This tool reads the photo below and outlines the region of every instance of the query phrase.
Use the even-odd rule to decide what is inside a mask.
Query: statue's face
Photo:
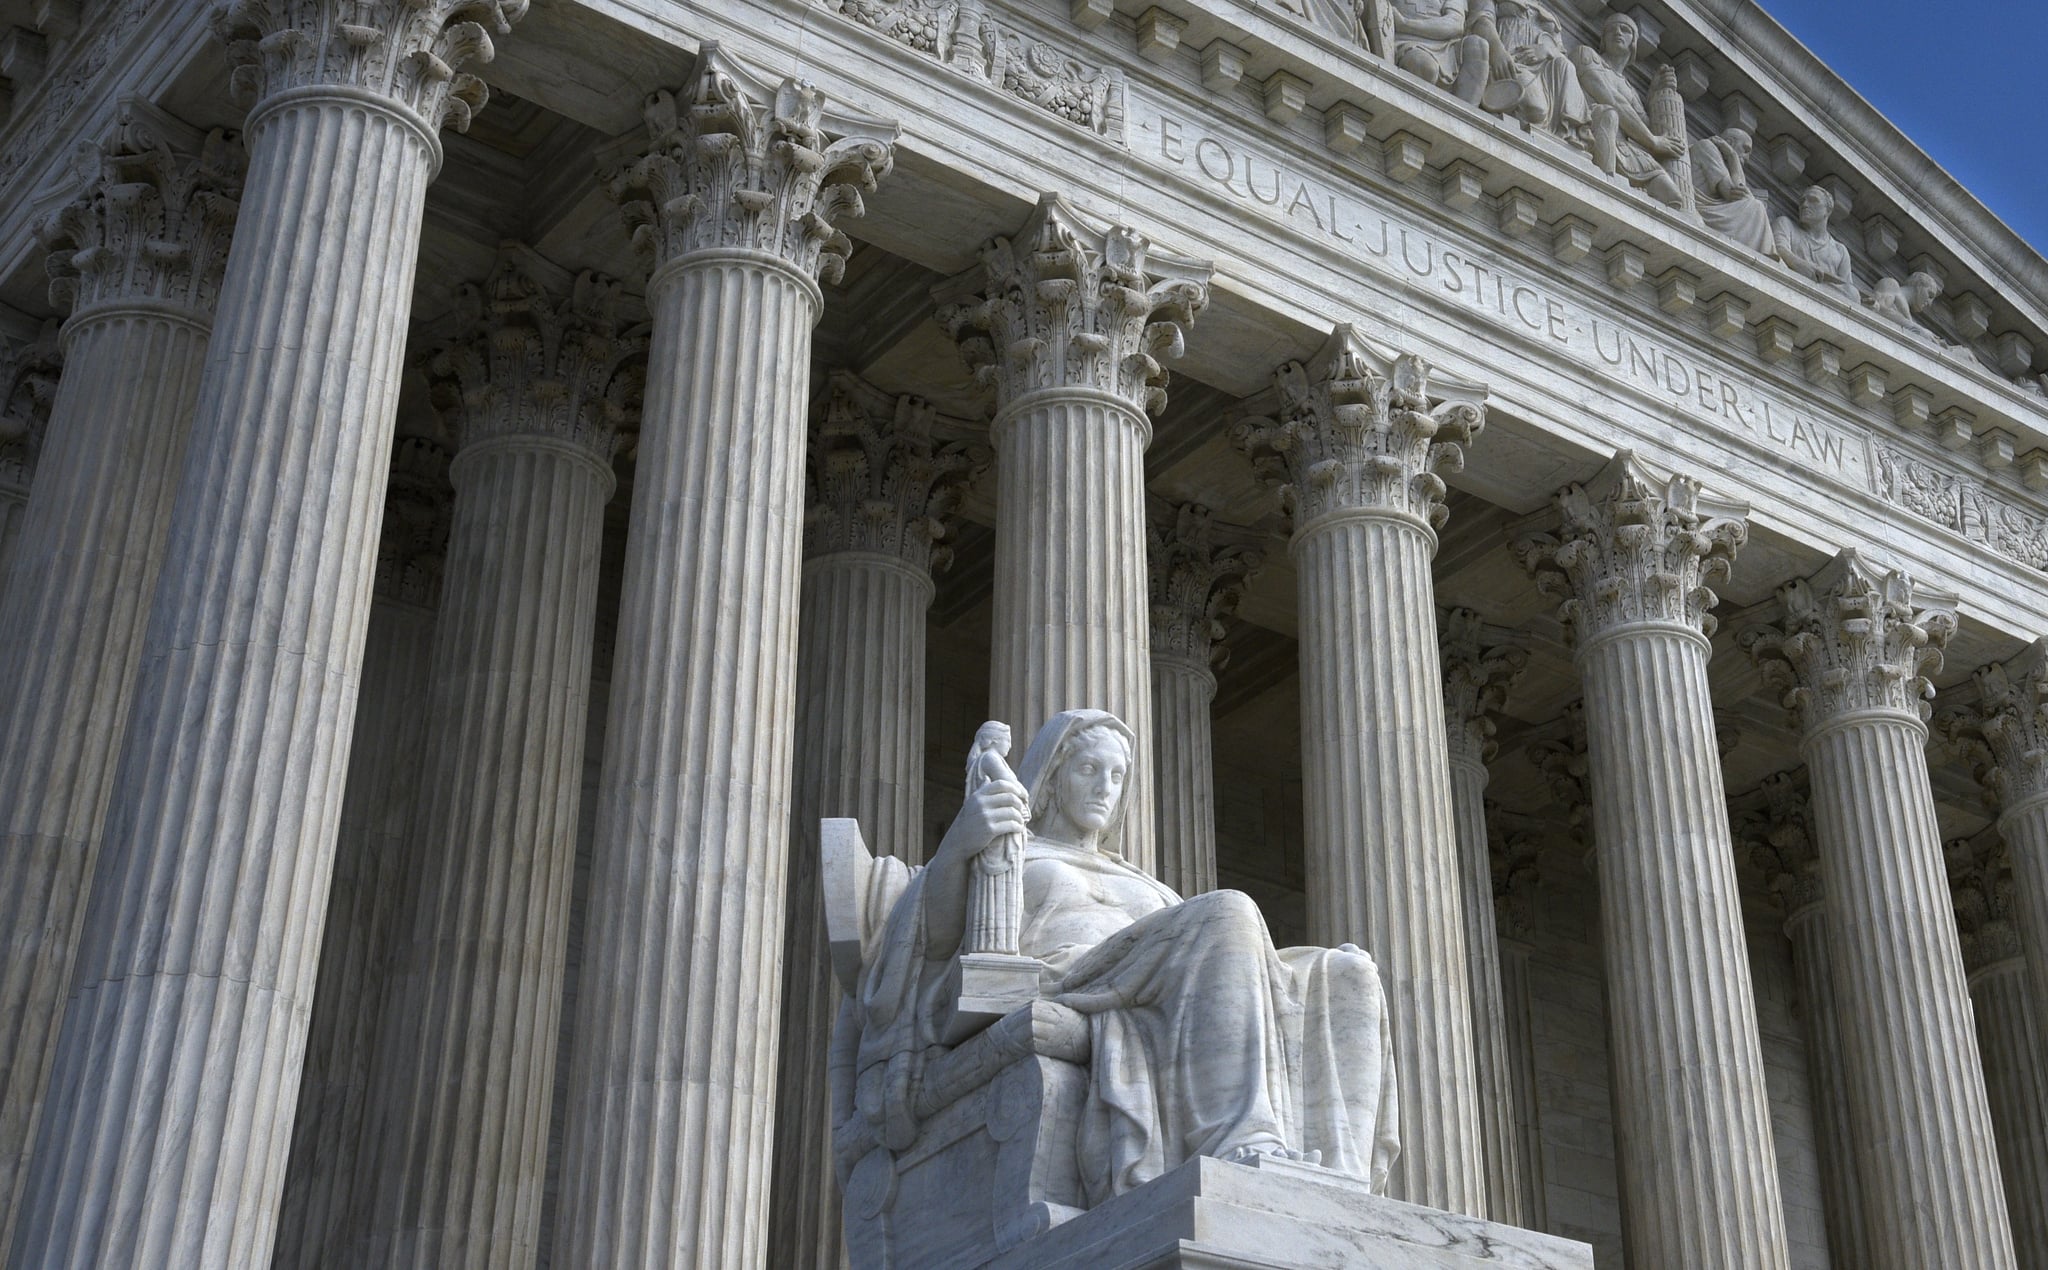
[[[1627,19],[1617,15],[1604,25],[1602,31],[1602,51],[1608,55],[1632,57],[1636,49],[1638,34],[1635,25]]]
[[[1087,833],[1100,833],[1109,826],[1122,799],[1130,765],[1130,756],[1121,738],[1107,731],[1095,731],[1083,737],[1073,748],[1057,776],[1057,797],[1059,808],[1078,828]]]
[[[1831,212],[1832,198],[1825,190],[1818,186],[1809,188],[1803,196],[1801,206],[1802,218],[1807,224],[1825,223],[1829,218]]]

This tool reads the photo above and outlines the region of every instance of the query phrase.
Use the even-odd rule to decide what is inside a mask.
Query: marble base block
[[[1263,1158],[1249,1167],[1202,1156],[1037,1237],[986,1264],[985,1270],[1456,1270],[1591,1270],[1595,1260],[1588,1244],[1372,1195],[1358,1179],[1305,1165]]]

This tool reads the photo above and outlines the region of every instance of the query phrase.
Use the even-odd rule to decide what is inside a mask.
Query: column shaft
[[[813,558],[803,568],[797,664],[797,715],[801,722],[795,749],[780,1069],[767,1265],[790,1270],[829,1270],[844,1263],[839,1192],[831,1146],[833,1118],[827,1063],[832,1028],[843,993],[832,974],[825,942],[818,867],[818,821],[823,817],[855,817],[871,850],[919,863],[923,856],[921,817],[923,797],[926,613],[934,592],[928,572],[892,555],[848,552]]]
[[[1982,1054],[1987,1098],[1995,1130],[2018,1265],[2024,1270],[2048,1269],[2048,1059],[2040,1045],[2039,1017],[2035,1015],[2027,978],[2031,968],[2021,959],[2010,958],[1979,970],[1970,980],[1977,1035]]]
[[[251,118],[243,211],[229,262],[123,744],[14,1254],[20,1265],[257,1266],[269,1259],[327,897],[425,189],[438,154],[418,117],[340,90],[274,98]]]
[[[418,799],[427,717],[420,705],[427,697],[434,622],[431,609],[379,594],[368,618],[362,673],[316,986],[272,1264],[273,1270],[314,1270],[329,1263],[344,1238],[370,1085],[374,1039],[389,969],[392,913],[403,891],[405,835]]]
[[[994,424],[998,488],[992,627],[991,714],[1027,738],[1058,711],[1080,707],[1103,709],[1123,719],[1141,739],[1153,737],[1143,458],[1151,427],[1141,412],[1119,397],[1083,388],[1031,394],[999,414]],[[1157,866],[1151,798],[1132,803],[1121,837],[1134,864],[1151,873]],[[1153,756],[1140,746],[1131,776],[1135,789],[1152,789]]]
[[[1542,1146],[1539,1096],[1536,1075],[1530,989],[1530,951],[1525,945],[1502,943],[1500,965],[1504,1026],[1515,1128],[1516,1179],[1520,1187],[1520,1211],[1526,1228],[1542,1230],[1548,1228],[1547,1205],[1542,1178]]]
[[[1925,757],[1926,729],[1917,718],[1896,711],[1868,710],[1840,714],[1808,732],[1805,741],[1816,833],[1827,881],[1828,927],[1840,1024],[1846,1040],[1858,1173],[1864,1188],[1872,1266],[1953,1270],[2013,1266],[2013,1250]]]
[[[1999,820],[1999,832],[2010,851],[2014,913],[2028,969],[2024,987],[2032,993],[2031,1013],[2037,1024],[2037,1044],[2048,1050],[2048,797],[2034,797],[2006,811]]]
[[[1800,994],[1825,1225],[1831,1262],[1845,1266],[1869,1265],[1870,1257],[1847,1086],[1845,1043],[1838,1013],[1824,905],[1814,902],[1793,913],[1786,922]]]
[[[0,994],[0,1130],[0,1211],[13,1212],[54,1052],[117,751],[128,711],[147,609],[156,580],[207,341],[205,323],[188,311],[163,305],[97,307],[73,318],[66,333],[68,372],[59,383],[34,496],[22,523],[0,615],[0,746],[0,930],[6,931]]]
[[[1217,680],[1209,670],[1178,659],[1159,658],[1152,661],[1152,700],[1156,758],[1158,877],[1178,894],[1189,897],[1216,889],[1217,879],[1212,709]]]
[[[1388,1192],[1412,1202],[1463,1213],[1486,1212],[1484,1144],[1474,1072],[1472,1014],[1431,572],[1434,537],[1410,517],[1362,513],[1330,515],[1298,532],[1292,548],[1299,576],[1306,861],[1310,939],[1317,944],[1357,943],[1377,957],[1389,999],[1400,1090],[1401,1153]]]
[[[1706,669],[1709,644],[1695,627],[1642,623],[1609,628],[1581,641],[1577,659],[1583,677],[1605,956],[1625,1243],[1633,1263],[1662,1267],[1784,1267],[1788,1259],[1756,1017]]]
[[[648,291],[653,327],[623,584],[590,897],[606,916],[591,925],[582,971],[556,1264],[613,1267],[758,1266],[765,1252],[770,1138],[777,1036],[777,954],[783,939],[798,606],[799,542],[810,333],[821,304],[817,284],[779,259],[762,253],[702,251],[659,271]]]
[[[1490,1219],[1511,1225],[1528,1226],[1531,1219],[1525,1206],[1503,983],[1484,802],[1488,771],[1475,756],[1460,756],[1449,763],[1453,813],[1459,851],[1466,960],[1474,1033],[1474,1066],[1484,1144]]]

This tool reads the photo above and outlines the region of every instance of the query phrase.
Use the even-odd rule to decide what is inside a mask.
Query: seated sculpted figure
[[[1389,0],[1395,40],[1395,62],[1403,69],[1439,87],[1448,89],[1469,104],[1479,105],[1490,79],[1493,50],[1485,36],[1471,29],[1467,0]]]
[[[1774,233],[1767,204],[1747,184],[1746,162],[1753,148],[1753,138],[1745,129],[1731,128],[1691,147],[1690,154],[1693,169],[1697,210],[1707,225],[1730,240],[1770,258],[1777,255]]]
[[[1603,24],[1600,48],[1581,47],[1572,52],[1581,88],[1590,105],[1589,149],[1597,166],[1611,175],[1620,175],[1652,197],[1671,206],[1683,206],[1685,196],[1662,162],[1683,157],[1687,151],[1683,135],[1660,135],[1652,126],[1646,104],[1626,74],[1638,51],[1639,29],[1634,20],[1622,14],[1610,14]]]
[[[1876,313],[1923,339],[1940,342],[1931,330],[1920,322],[1918,315],[1941,296],[1942,284],[1937,277],[1925,271],[1915,271],[1904,284],[1890,277],[1881,277],[1865,301]]]
[[[1036,736],[1013,777],[998,750],[977,742],[966,801],[927,867],[904,871],[877,902],[886,919],[862,953],[860,987],[842,1012],[834,1048],[851,1056],[853,1114],[881,1123],[914,1102],[919,1070],[946,1051],[953,964],[977,922],[975,889],[1021,868],[1018,951],[1038,961],[1036,996],[1083,1015],[1089,1035],[1085,1097],[1073,1141],[1080,1182],[1089,1208],[1143,1184],[1197,1155],[1242,1159],[1263,1155],[1306,1161],[1381,1185],[1398,1149],[1391,1046],[1385,1000],[1374,959],[1356,947],[1275,949],[1258,908],[1239,891],[1215,891],[1185,900],[1120,855],[1120,835],[1131,799],[1146,796],[1131,781],[1136,737],[1116,716],[1075,709],[1053,717]]]
[[[1847,248],[1833,237],[1829,225],[1836,202],[1827,189],[1816,185],[1808,188],[1802,197],[1797,221],[1783,216],[1775,221],[1774,236],[1778,255],[1788,267],[1798,274],[1836,291],[1852,303],[1860,304],[1863,298],[1853,279],[1851,256]]]
[[[1495,81],[1482,104],[1560,137],[1581,136],[1590,125],[1589,107],[1570,56],[1561,23],[1547,8],[1530,0],[1499,0],[1495,27],[1500,45],[1506,50],[1514,90],[1511,103],[1502,84],[1497,54]]]

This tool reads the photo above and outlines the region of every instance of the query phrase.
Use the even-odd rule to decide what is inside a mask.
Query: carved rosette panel
[[[892,168],[896,126],[883,121],[829,110],[822,92],[807,82],[789,78],[774,86],[762,84],[728,58],[714,41],[700,51],[693,80],[679,91],[654,91],[644,104],[645,150],[625,165],[600,175],[605,192],[619,205],[634,246],[656,268],[700,251],[751,250],[772,254],[809,276],[838,282],[852,244],[834,222],[863,215],[864,198]]]
[[[1501,828],[1502,815],[1497,805],[1488,803],[1486,817],[1489,830],[1489,856],[1497,925],[1500,937],[1527,941],[1534,933],[1536,896],[1541,880],[1539,863],[1540,841],[1534,834]]]
[[[1449,748],[1452,760],[1484,765],[1492,760],[1497,748],[1493,738],[1496,727],[1491,715],[1502,709],[1514,684],[1528,664],[1528,653],[1520,648],[1488,644],[1486,628],[1474,612],[1460,608],[1441,611],[1439,618],[1439,634]]]
[[[1993,835],[1981,835],[1975,839],[1955,839],[1946,844],[1945,851],[1964,963],[1970,973],[2023,956],[2023,947],[2015,914],[2017,896],[2008,849]]]
[[[63,363],[55,322],[47,324],[39,336],[0,361],[0,435],[0,483],[26,489],[30,482],[45,434]]]
[[[1245,545],[1215,543],[1215,522],[1209,510],[1197,504],[1153,508],[1147,531],[1151,651],[1154,659],[1174,660],[1202,670],[1220,669],[1225,653],[1214,645],[1224,632],[1222,622],[1237,609],[1245,587],[1264,565],[1264,552]]]
[[[547,437],[580,447],[607,468],[617,450],[634,377],[621,371],[645,350],[644,332],[625,329],[620,317],[621,287],[617,279],[587,270],[572,276],[518,247],[503,252],[487,279],[458,286],[451,339],[424,360],[435,403],[445,416],[458,451],[492,439],[520,436]]]
[[[214,31],[225,43],[233,70],[230,88],[238,101],[253,106],[291,88],[350,87],[383,96],[437,129],[446,125],[463,132],[489,97],[484,81],[466,68],[486,64],[494,57],[493,35],[504,35],[527,10],[529,0],[222,0],[211,13]]]
[[[1778,589],[1783,621],[1743,632],[1740,640],[1801,728],[1819,727],[1846,713],[1885,709],[1925,720],[1933,690],[1929,677],[1942,663],[1941,649],[1957,626],[1952,599],[1920,605],[1913,581],[1902,572],[1871,565],[1855,552],[1847,550],[1811,579],[1795,581]]]
[[[376,595],[424,607],[434,607],[438,601],[443,560],[453,504],[448,475],[450,456],[445,446],[431,436],[401,435],[395,440],[378,551],[374,586]]]
[[[936,410],[918,397],[889,395],[842,371],[832,376],[819,418],[811,434],[804,549],[807,559],[842,552],[869,552],[892,555],[925,572],[943,571],[951,562],[950,538],[961,504],[992,463],[987,446],[935,437]]]
[[[1762,785],[1763,803],[1737,825],[1737,842],[1743,847],[1749,864],[1758,872],[1781,911],[1789,917],[1807,907],[1821,902],[1824,894],[1820,862],[1811,829],[1803,774],[1783,771],[1765,779]]]
[[[1973,675],[1979,697],[1968,706],[1942,711],[1935,720],[1936,730],[1971,767],[1996,807],[2008,812],[2048,796],[2048,640],[2038,640],[2016,658],[1982,668]]]
[[[1186,330],[1207,302],[1210,265],[1157,250],[1141,234],[1123,226],[1093,227],[1056,195],[1047,194],[1016,236],[994,239],[981,253],[982,264],[938,288],[938,319],[956,341],[978,385],[994,391],[1001,410],[1038,391],[1085,388],[1112,394],[1141,411],[1156,413],[1165,407],[1168,377],[1165,363],[1182,355]]]
[[[1514,553],[1544,593],[1560,601],[1559,615],[1573,641],[1581,642],[1618,627],[1646,623],[1683,626],[1711,637],[1717,625],[1711,611],[1719,601],[1712,587],[1728,577],[1736,553],[1746,540],[1746,505],[1703,497],[1698,482],[1683,476],[1654,477],[1625,451],[1588,484],[1569,486],[1555,498],[1560,524],[1554,532],[1529,534],[1514,542]]]
[[[50,301],[61,310],[84,311],[98,306],[146,299],[177,305],[209,320],[214,309],[234,227],[246,159],[237,135],[217,129],[202,136],[135,99],[123,100],[114,123],[98,144],[81,146],[74,168],[83,192],[36,225],[37,238],[47,252]]]
[[[1276,414],[1237,424],[1232,437],[1262,478],[1277,486],[1299,532],[1330,514],[1364,511],[1402,513],[1439,528],[1447,516],[1443,474],[1463,469],[1464,447],[1485,428],[1484,391],[1473,385],[1432,381],[1432,366],[1418,355],[1385,353],[1373,347],[1347,325],[1340,325],[1313,359],[1284,364],[1274,373]]]

